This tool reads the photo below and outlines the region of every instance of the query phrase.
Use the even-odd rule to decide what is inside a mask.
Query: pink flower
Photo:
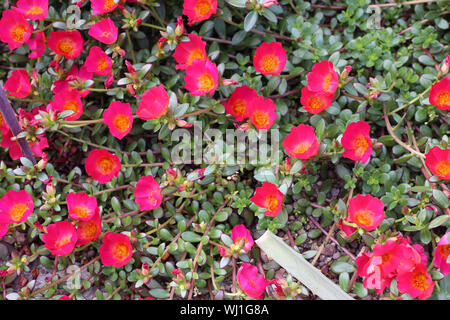
[[[450,148],[444,149],[439,148],[438,146],[434,146],[434,147],[430,149],[426,155],[425,164],[430,169],[432,173],[438,177],[443,180],[450,179]]]
[[[89,175],[95,180],[102,184],[109,182],[113,177],[117,177],[121,169],[121,165],[120,160],[117,156],[112,154],[104,149],[93,149],[89,154],[86,160],[85,168],[88,175]]]
[[[310,91],[322,91],[330,94],[334,94],[336,90],[339,83],[339,78],[338,74],[334,71],[332,62],[325,60],[318,63],[314,64],[311,72],[307,76],[308,83],[308,87]]]
[[[28,41],[31,36],[32,32],[32,27],[27,21],[23,14],[14,10],[8,9],[4,11],[0,20],[0,41],[7,43],[10,49],[13,50],[17,48]]]
[[[235,89],[229,99],[223,104],[227,113],[233,115],[236,121],[241,121],[248,118],[247,109],[254,99],[258,97],[256,90],[247,86],[248,85],[244,85]]]
[[[191,65],[186,68],[186,73],[184,78],[185,84],[185,88],[189,91],[191,95],[200,96],[207,94],[213,94],[216,90],[218,86],[218,80],[219,76],[217,67],[215,64],[208,60],[195,59]]]
[[[137,115],[140,119],[147,120],[158,118],[166,114],[168,109],[169,103],[169,97],[163,85],[153,87],[147,91],[143,93],[142,99],[139,103],[139,107],[136,112]]]
[[[159,207],[161,205],[163,197],[159,184],[156,181],[151,174],[147,176],[142,176],[137,183],[134,193],[135,197],[135,202],[139,205],[139,209],[142,211],[152,210]]]
[[[104,121],[113,136],[121,140],[124,137],[131,131],[133,122],[133,117],[130,105],[129,103],[124,103],[117,101],[113,101],[103,115]]]
[[[118,27],[116,27],[114,23],[110,17],[101,20],[92,25],[89,30],[88,34],[95,39],[105,44],[111,44],[116,42],[118,35]]]
[[[102,225],[98,207],[97,207],[93,216],[90,220],[80,222],[77,227],[78,243],[77,241],[76,246],[81,246],[86,244],[97,239],[100,235],[102,230]]]
[[[370,127],[368,123],[364,121],[360,121],[356,122],[353,122],[348,125],[342,137],[341,142],[342,146],[346,149],[342,155],[342,156],[350,159],[356,161],[361,161],[365,164],[371,156],[372,152],[372,142],[370,136]]]
[[[237,279],[240,287],[244,293],[248,296],[253,299],[259,300],[263,299],[265,290],[267,286],[270,282],[265,279],[264,275],[258,275],[258,271],[257,267],[252,265],[248,263],[243,263],[239,269],[237,273]]]
[[[92,13],[93,15],[97,15],[111,12],[112,11],[119,5],[119,1],[111,0],[91,0]]]
[[[278,215],[282,208],[282,204],[284,195],[278,189],[274,184],[268,182],[264,182],[262,186],[257,188],[256,189],[255,195],[249,199],[258,206],[268,210],[262,213],[268,216],[273,217]]]
[[[217,0],[184,0],[183,7],[183,14],[188,17],[188,25],[191,26],[195,24],[204,20],[208,19],[211,15],[216,14],[217,6]]]
[[[262,96],[258,96],[251,100],[247,108],[247,114],[249,118],[251,123],[259,130],[267,130],[271,128],[277,117],[276,112],[275,114],[276,104],[269,98],[265,98]]]
[[[17,223],[23,222],[33,213],[34,207],[33,200],[31,196],[24,190],[19,191],[9,190],[0,200],[0,224],[4,224]]]
[[[254,243],[254,241],[249,230],[242,224],[233,227],[231,231],[231,237],[236,247],[237,246],[242,247],[243,252],[247,252],[253,247]]]
[[[383,202],[379,199],[368,194],[364,195],[358,194],[357,196],[349,200],[348,213],[346,220],[351,223],[354,223],[367,231],[375,230],[384,219],[385,218],[384,207]]]
[[[75,227],[70,222],[66,221],[58,221],[53,224],[47,225],[47,232],[44,234],[42,239],[45,244],[44,247],[48,249],[53,255],[65,255],[70,254],[73,250],[78,239],[77,233]]]
[[[314,129],[308,125],[300,124],[296,127],[292,127],[290,132],[288,136],[283,140],[282,144],[289,156],[300,159],[309,159],[317,154],[319,149],[319,145]]]
[[[450,254],[450,232],[447,232],[440,240],[435,250],[434,257],[435,255],[434,261],[434,265],[441,270],[441,271],[444,275],[448,275],[450,272],[450,263],[447,262],[448,258]]]
[[[69,217],[76,220],[85,221],[92,219],[98,209],[97,203],[97,199],[83,192],[78,193],[71,193],[67,194],[66,199],[68,209]]]
[[[396,279],[399,292],[407,293],[413,298],[417,297],[421,300],[425,300],[432,294],[434,287],[434,283],[431,277],[427,272],[426,264],[418,264],[410,271],[399,274]]]
[[[36,33],[35,36],[28,41],[28,45],[31,51],[28,56],[29,59],[37,59],[43,55],[46,49],[46,40],[45,33],[41,31],[41,32]]]
[[[205,48],[207,43],[203,41],[201,37],[193,33],[188,34],[189,41],[182,41],[177,44],[175,51],[173,56],[178,64],[175,69],[185,69],[191,65],[197,59],[203,60],[203,61],[207,60],[207,54]]]
[[[21,99],[27,97],[31,93],[32,89],[27,70],[14,70],[11,75],[4,84],[4,88],[10,95]]]
[[[100,257],[103,264],[107,266],[113,266],[117,268],[121,267],[127,264],[131,260],[133,253],[133,249],[131,245],[129,237],[121,233],[117,233],[107,232],[103,238],[103,243],[99,250]]]
[[[280,74],[283,70],[286,64],[286,50],[282,48],[282,43],[274,41],[270,43],[264,42],[257,48],[253,58],[253,63],[256,71],[264,75],[276,75]]]
[[[32,20],[37,20],[42,21],[46,18],[48,11],[48,0],[18,0],[16,4],[17,7],[11,7],[15,10],[24,14],[25,18]]]
[[[68,30],[66,31],[52,31],[47,41],[49,48],[57,54],[64,56],[67,59],[73,59],[79,57],[83,49],[83,44],[84,42],[80,32],[77,30]]]
[[[112,62],[108,55],[98,46],[94,46],[90,48],[88,57],[86,59],[85,64],[87,71],[92,72],[97,75],[109,75],[112,69]]]

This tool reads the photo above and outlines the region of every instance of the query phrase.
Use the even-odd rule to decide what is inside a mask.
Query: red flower
[[[90,220],[85,221],[81,221],[78,225],[77,229],[78,241],[75,246],[81,246],[86,244],[97,239],[100,235],[102,230],[101,217],[100,219],[99,208],[97,207],[93,216]]]
[[[99,250],[100,257],[103,264],[107,266],[113,266],[116,268],[118,268],[125,265],[131,260],[133,252],[129,237],[121,233],[117,233],[107,232],[103,238],[103,243]]]
[[[29,79],[29,76],[26,70],[14,70],[11,75],[7,80],[4,85],[4,89],[9,92],[9,94],[15,97],[20,98],[25,98],[31,93],[32,89]]]
[[[208,19],[211,15],[216,14],[217,6],[217,0],[184,0],[183,7],[183,14],[188,17],[188,25],[192,26],[192,25],[202,21]]]
[[[218,79],[219,77],[217,67],[215,64],[208,60],[204,60],[196,59],[190,66],[186,68],[186,73],[184,78],[185,84],[185,88],[189,91],[191,95],[200,96],[207,94],[213,94],[218,86]]]
[[[17,48],[28,41],[32,33],[32,27],[27,21],[23,14],[17,11],[8,9],[4,11],[0,20],[0,41],[7,43],[10,49],[13,50]]]
[[[89,30],[88,34],[95,39],[105,44],[111,44],[117,41],[118,33],[118,27],[116,27],[114,23],[110,17],[101,20],[92,25]]]
[[[442,149],[437,146],[432,147],[425,156],[426,156],[425,165],[431,170],[433,174],[444,180],[450,179],[450,149]]]
[[[450,110],[450,76],[447,76],[438,82],[432,85],[429,95],[429,100],[431,104],[435,106],[441,110]]]
[[[247,86],[248,85],[244,85],[235,89],[229,99],[223,104],[227,113],[233,115],[236,121],[242,121],[248,117],[247,110],[252,101],[258,97],[256,90]]]
[[[45,33],[41,31],[41,32],[36,33],[35,36],[28,41],[28,45],[31,51],[28,56],[29,59],[36,59],[42,56],[44,53],[46,49],[46,40]]]
[[[253,246],[254,245],[254,241],[250,232],[243,224],[239,224],[241,225],[235,225],[231,231],[231,237],[236,247],[237,246],[241,248],[241,249],[244,253],[249,251]]]
[[[70,254],[73,250],[78,239],[77,233],[75,227],[70,222],[66,221],[58,221],[53,224],[47,225],[47,232],[43,236],[44,247],[50,251],[52,255],[65,255]]]
[[[4,133],[0,146],[4,148],[9,148],[9,154],[12,160],[17,160],[21,157],[23,157],[22,151],[17,141],[10,130],[5,134]],[[38,157],[42,157],[44,153],[43,152],[44,149],[49,147],[48,142],[44,134],[36,135],[37,139],[33,141],[27,141],[30,147],[33,154]]]
[[[83,192],[78,193],[71,193],[67,194],[66,199],[68,209],[69,217],[76,220],[85,221],[91,220],[98,209],[97,203],[97,199]]]
[[[108,55],[98,46],[91,47],[87,58],[84,65],[86,66],[87,71],[92,72],[97,75],[106,75],[110,74],[112,67],[112,62]]]
[[[135,202],[139,205],[139,209],[142,211],[152,210],[159,207],[161,205],[163,197],[159,184],[156,181],[151,174],[147,176],[142,176],[137,183],[134,193],[135,197]]]
[[[251,100],[247,108],[247,114],[249,118],[251,123],[259,130],[267,130],[271,128],[277,117],[276,112],[275,114],[276,105],[270,98],[266,98],[259,96]]]
[[[31,196],[24,190],[19,191],[9,190],[0,200],[0,224],[20,223],[26,221],[29,216],[33,213],[34,207],[33,200]]]
[[[97,15],[110,12],[114,10],[119,4],[119,1],[111,0],[91,0],[91,4],[92,12],[93,15]]]
[[[65,295],[61,296],[58,300],[71,300],[69,296]]]
[[[342,156],[355,161],[362,161],[362,163],[366,163],[372,153],[372,142],[370,136],[370,127],[368,123],[364,121],[359,121],[350,123],[343,134],[341,141],[342,146],[346,149]]]
[[[252,265],[248,263],[243,263],[239,269],[237,273],[237,279],[240,287],[245,294],[250,297],[254,299],[259,300],[263,299],[265,290],[267,286],[270,282],[265,279],[264,275],[258,275],[258,271],[257,267]]]
[[[334,95],[330,93],[323,91],[312,91],[307,87],[303,87],[301,93],[301,103],[306,111],[312,114],[316,114],[328,108],[331,104],[333,100]]]
[[[67,59],[73,59],[78,57],[83,49],[83,39],[79,31],[75,30],[70,30],[66,31],[54,31],[50,32],[50,36],[47,40],[48,45],[51,50],[57,54],[64,56]]]
[[[341,218],[336,226],[343,232],[341,234],[343,237],[345,239],[353,235],[357,230],[357,228],[351,226],[346,224]]]
[[[169,104],[169,97],[163,85],[153,87],[147,91],[143,94],[142,99],[139,103],[139,107],[136,112],[137,115],[140,119],[147,120],[158,118],[166,114]]]
[[[334,71],[332,62],[325,60],[318,63],[314,64],[311,72],[307,74],[308,86],[309,90],[314,91],[323,91],[330,94],[334,94],[336,90],[339,83],[339,75]]]
[[[367,231],[375,230],[384,219],[385,218],[384,207],[383,202],[379,199],[368,194],[364,195],[358,194],[357,196],[349,200],[348,213],[346,220],[351,223],[354,223]]]
[[[113,177],[117,177],[121,169],[121,164],[119,158],[106,150],[102,149],[93,149],[89,154],[87,158],[85,167],[87,174],[91,176],[95,180],[102,184],[109,182]]]
[[[296,127],[292,127],[290,133],[284,140],[282,144],[289,156],[299,159],[308,159],[318,154],[319,144],[313,128],[308,125],[300,124]]]
[[[417,264],[413,269],[406,272],[401,273],[396,277],[397,283],[397,287],[400,292],[407,293],[413,298],[417,297],[421,300],[425,300],[432,294],[434,287],[434,283],[431,277],[427,272],[426,264]]]
[[[434,256],[434,264],[444,275],[448,275],[450,272],[450,263],[448,263],[448,258],[450,254],[450,232],[447,232],[440,240],[437,245],[435,251]]]
[[[3,135],[7,134],[10,130],[8,124],[7,124],[5,119],[4,119],[2,114],[0,111],[0,132],[4,134]]]
[[[253,58],[253,63],[256,71],[265,75],[276,75],[280,74],[283,70],[286,64],[286,50],[282,48],[282,44],[278,42],[272,42],[270,43],[264,42],[257,48]]]
[[[113,101],[103,115],[104,121],[113,136],[119,139],[121,139],[127,135],[131,131],[133,123],[133,117],[130,105],[129,103],[124,103],[117,101]]]
[[[18,0],[16,4],[17,7],[11,7],[15,10],[22,13],[27,19],[34,20],[38,20],[42,21],[46,18],[48,11],[48,0]]]
[[[93,76],[93,73],[88,71],[84,64],[80,69],[74,64],[67,74],[65,80],[59,80],[54,82],[52,91],[55,95],[62,91],[75,90],[79,91],[81,97],[85,97],[91,92],[87,89],[83,89],[81,88],[83,84],[86,80],[92,80]],[[92,87],[93,85],[92,83],[88,88]]]
[[[284,197],[283,193],[279,191],[277,187],[273,184],[265,181],[261,187],[256,188],[255,195],[249,199],[258,206],[267,209],[263,214],[268,215],[266,216],[274,217],[278,215],[282,208],[283,197]]]
[[[80,93],[78,91],[67,88],[66,90],[62,91],[57,91],[51,104],[53,110],[60,112],[62,112],[66,110],[70,110],[74,112],[74,113],[64,118],[68,121],[74,121],[79,119],[83,113],[83,105],[81,99]]]
[[[189,41],[183,41],[178,43],[175,49],[173,56],[178,64],[175,69],[185,69],[192,65],[193,61],[197,59],[203,60],[207,60],[207,54],[205,48],[206,44],[201,37],[193,33],[188,35]]]

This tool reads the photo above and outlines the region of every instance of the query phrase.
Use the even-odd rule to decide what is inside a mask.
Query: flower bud
[[[236,81],[232,79],[225,79],[223,80],[222,81],[222,85],[224,86],[236,85],[240,84]]]
[[[105,89],[109,89],[112,85],[114,82],[114,77],[111,75],[110,75],[105,79],[104,86],[105,84]]]
[[[449,72],[450,62],[450,55],[446,55],[446,57],[441,67],[441,73],[444,75],[448,73]]]
[[[273,5],[278,5],[279,3],[275,0],[267,0],[261,5],[265,8],[268,8],[272,6]]]
[[[185,30],[182,17],[183,16],[179,16],[177,19],[177,21],[175,31],[175,35],[178,37],[182,36]]]

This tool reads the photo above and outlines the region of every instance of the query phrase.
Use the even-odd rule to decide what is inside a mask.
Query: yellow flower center
[[[69,54],[73,52],[75,48],[73,41],[70,39],[67,38],[65,39],[60,40],[57,46],[60,52],[61,52],[64,54]]]
[[[24,34],[26,30],[26,27],[22,24],[16,24],[11,30],[11,38],[15,40],[17,42],[23,42],[24,40]]]
[[[37,6],[32,6],[27,12],[28,15],[39,15],[43,13],[44,12],[42,8],[43,7]]]
[[[79,110],[79,107],[77,102],[74,100],[68,100],[64,102],[63,110],[71,110],[75,112],[76,114]]]
[[[208,14],[211,10],[211,5],[210,0],[199,0],[196,4],[194,9],[197,16],[202,17]]]
[[[450,244],[446,244],[444,245],[440,245],[439,247],[439,251],[441,255],[445,258],[450,254]]]
[[[355,213],[355,221],[361,225],[363,225],[367,226],[372,225],[374,220],[373,213],[372,211],[366,210],[361,210],[356,212]]]
[[[294,154],[302,154],[306,151],[311,147],[311,143],[307,142],[302,142],[298,144],[293,151]]]
[[[59,239],[55,242],[55,246],[56,248],[60,248],[67,244],[71,242],[71,235],[69,234],[65,235],[63,237]]]
[[[444,91],[437,94],[437,103],[441,106],[449,106],[450,104],[450,91]]]
[[[324,91],[327,91],[328,92],[330,88],[330,84],[332,76],[332,74],[330,73],[324,78],[323,87]]]
[[[269,54],[262,57],[261,66],[262,71],[265,73],[271,73],[276,72],[280,64],[279,58],[272,54]]]
[[[113,9],[113,7],[117,4],[113,1],[115,0],[106,0],[104,4],[104,9],[109,11]]]
[[[205,60],[205,58],[206,58],[204,53],[203,50],[199,49],[195,49],[190,52],[189,55],[187,62],[188,65],[191,65],[195,59],[198,59]]]
[[[245,112],[247,108],[247,106],[246,102],[242,99],[238,99],[233,103],[232,108],[233,111],[236,115],[241,116],[245,116]]]
[[[129,250],[128,246],[124,243],[116,243],[112,250],[112,254],[115,259],[119,261],[121,261],[125,259],[129,254]]]
[[[427,279],[424,273],[418,273],[414,275],[413,275],[411,280],[411,284],[413,287],[422,291],[425,291],[429,286],[428,282],[427,284]]]
[[[445,161],[440,161],[436,166],[435,170],[438,175],[438,176],[443,177],[447,176],[450,172],[450,160],[443,160]]]
[[[266,204],[266,208],[270,211],[274,211],[277,207],[279,203],[279,202],[276,196],[274,195],[271,195],[267,196],[265,203]]]
[[[85,218],[89,216],[89,209],[87,207],[83,206],[75,206],[77,207],[73,208],[73,213],[77,216],[81,218]]]
[[[252,119],[254,124],[259,128],[265,128],[269,123],[269,117],[268,113],[261,110],[256,110],[252,115]]]
[[[21,220],[26,211],[27,211],[28,207],[25,203],[20,203],[13,205],[13,206],[10,211],[9,214],[13,221],[16,221],[14,222]]]
[[[123,114],[119,114],[114,118],[113,123],[114,127],[119,131],[122,132],[126,131],[129,127],[130,126],[130,122],[129,118],[125,115]]]
[[[355,150],[355,154],[358,156],[362,156],[367,150],[369,146],[368,142],[365,136],[361,135],[357,136],[359,137],[356,137],[353,143],[353,147]]]
[[[321,109],[323,106],[323,102],[321,98],[314,96],[315,97],[311,97],[308,102],[309,106],[310,109],[315,110]]]
[[[209,73],[205,73],[199,77],[198,82],[198,86],[201,91],[203,91],[207,92],[212,90],[214,86],[214,80],[211,75],[207,74]]]
[[[89,221],[84,224],[81,230],[81,234],[82,238],[86,239],[93,238],[96,234],[98,230],[98,225],[96,222],[92,221]]]
[[[102,157],[104,158],[100,158],[97,162],[97,165],[100,172],[105,175],[108,174],[109,174],[113,171],[114,167],[114,163],[111,158]]]
[[[97,65],[97,69],[102,72],[103,72],[107,69],[109,65],[106,59],[107,58],[100,58]]]

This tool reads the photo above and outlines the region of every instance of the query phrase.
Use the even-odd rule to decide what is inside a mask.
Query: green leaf
[[[355,269],[356,268],[352,265],[346,262],[341,261],[337,261],[333,263],[330,268],[334,273],[339,274],[345,272],[352,273]]]
[[[232,6],[240,8],[245,8],[246,6],[246,4],[247,0],[226,0],[226,2]]]
[[[254,27],[258,20],[258,13],[255,11],[250,11],[246,16],[244,20],[244,29],[247,33],[248,32]]]
[[[433,59],[426,55],[420,55],[418,59],[422,64],[430,66],[434,66],[435,62]]]
[[[183,240],[187,241],[188,242],[197,242],[201,241],[201,236],[199,234],[189,231],[184,231],[181,236]]]
[[[270,10],[267,8],[263,8],[263,15],[266,19],[270,21],[270,22],[277,23],[277,18],[275,14]]]
[[[442,191],[435,189],[432,191],[433,197],[438,205],[442,208],[446,208],[449,206],[449,202],[448,198]]]
[[[149,291],[150,296],[151,296],[158,299],[165,299],[169,297],[171,295],[165,290],[160,288],[156,288]]]
[[[449,215],[442,215],[433,219],[430,223],[428,227],[430,229],[436,228],[437,227],[445,223],[450,217]]]

